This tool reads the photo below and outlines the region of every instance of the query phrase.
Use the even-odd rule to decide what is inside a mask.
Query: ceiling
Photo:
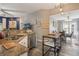
[[[69,15],[69,20],[71,20],[79,18],[79,10],[72,10],[74,11],[64,12],[64,14],[62,16],[60,12],[60,14],[52,15],[49,17],[53,20],[67,20]]]
[[[22,13],[20,12],[24,13],[28,13],[26,14],[31,13],[38,10],[43,9],[51,9],[58,5],[57,3],[0,3],[0,8],[5,9],[3,10],[10,12],[8,11],[13,12],[17,12],[20,13],[18,12]]]

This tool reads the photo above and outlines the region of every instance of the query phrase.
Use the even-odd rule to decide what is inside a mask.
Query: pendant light
[[[64,14],[62,6],[63,6],[60,2],[60,6],[59,10],[62,16]]]

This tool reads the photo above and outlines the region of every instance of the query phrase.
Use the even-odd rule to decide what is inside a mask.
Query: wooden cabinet
[[[31,33],[33,34],[29,34],[28,37],[28,46],[31,50],[31,48],[35,48],[36,46],[36,38],[35,33]]]
[[[28,36],[25,36],[19,43],[24,46],[27,47],[28,47]]]

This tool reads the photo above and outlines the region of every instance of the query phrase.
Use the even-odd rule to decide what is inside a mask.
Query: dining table
[[[61,33],[50,33],[52,34],[45,35],[43,36],[42,45],[42,55],[44,56],[48,51],[44,53],[44,45],[47,46],[43,43],[46,43],[44,42],[45,38],[47,38],[52,39],[54,42],[54,47],[51,48],[54,48],[54,56],[55,56],[57,52],[56,51],[57,46],[57,42],[59,39],[60,43],[59,47],[61,48],[61,41],[60,36],[61,38]],[[49,45],[49,47],[50,47],[50,46]]]

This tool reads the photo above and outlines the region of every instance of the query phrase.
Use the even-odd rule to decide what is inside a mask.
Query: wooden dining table
[[[55,35],[59,36],[63,33],[56,32],[54,33],[50,33],[47,35],[57,36]]]
[[[57,52],[55,51],[56,49],[56,41],[60,39],[61,33],[50,33],[52,34],[45,35],[43,36],[42,45],[42,53],[43,57],[46,53],[44,53],[44,47],[45,43],[44,45],[44,39],[47,38],[55,40],[54,41],[54,54],[55,56]],[[61,42],[60,41],[60,43],[61,43]],[[61,44],[60,45],[61,47]]]

